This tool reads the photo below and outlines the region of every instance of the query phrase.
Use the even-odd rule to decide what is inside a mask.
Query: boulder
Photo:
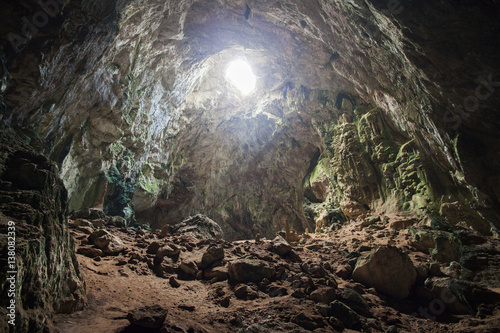
[[[101,229],[94,232],[88,237],[88,241],[90,244],[94,244],[97,248],[101,249],[105,254],[117,254],[125,249],[125,245],[120,238],[103,229]]]
[[[310,299],[317,303],[323,303],[328,304],[335,300],[336,296],[336,289],[331,287],[322,287],[310,293]]]
[[[228,273],[231,279],[237,282],[258,282],[265,278],[269,279],[273,277],[276,271],[270,267],[267,262],[261,260],[244,258],[243,259],[239,259],[229,262],[228,267]]]
[[[158,305],[151,306],[147,306],[139,308],[133,310],[127,314],[127,318],[132,325],[137,327],[151,329],[159,329],[164,322],[168,312],[168,310]]]
[[[201,269],[205,269],[210,267],[224,259],[224,251],[222,247],[215,245],[210,245],[205,253],[203,254],[201,264]]]
[[[223,232],[220,226],[216,222],[205,216],[198,213],[197,215],[187,218],[181,222],[169,228],[170,234],[190,234],[195,237],[201,239],[211,239],[222,238]]]
[[[186,261],[188,262],[183,261],[180,265],[179,267],[185,274],[193,276],[198,272],[198,268],[195,262],[191,261]]]
[[[353,310],[349,307],[343,303],[337,300],[333,301],[335,302],[330,303],[330,315],[336,318],[347,328],[357,330],[361,330],[363,324],[359,315]]]
[[[271,250],[275,253],[283,257],[287,255],[292,251],[292,247],[283,237],[278,235],[277,237],[272,240],[272,243]]]
[[[376,288],[380,292],[387,294],[398,299],[402,299],[408,296],[412,287],[416,280],[417,274],[416,270],[411,260],[407,254],[395,247],[389,246],[383,246],[371,251],[368,255],[359,258],[353,272],[352,277],[355,281],[359,282],[367,286]]]
[[[172,244],[170,245],[166,245],[157,250],[156,254],[156,258],[160,260],[160,261],[165,257],[173,257],[177,256],[180,252],[180,248]]]
[[[371,316],[370,307],[368,303],[358,292],[353,289],[349,288],[344,288],[341,292],[339,296],[340,300],[345,304],[358,313],[368,317]]]

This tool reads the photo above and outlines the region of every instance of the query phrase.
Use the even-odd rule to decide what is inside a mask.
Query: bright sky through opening
[[[242,60],[235,60],[227,67],[226,77],[234,86],[240,90],[242,94],[247,95],[254,90],[256,82],[256,78],[252,71],[251,67],[246,61]]]

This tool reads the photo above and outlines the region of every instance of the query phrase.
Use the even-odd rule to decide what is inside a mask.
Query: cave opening
[[[247,95],[251,93],[254,89],[256,84],[256,78],[253,72],[251,67],[248,62],[242,59],[238,59],[231,62],[228,66],[226,72],[226,77],[243,95]]]
[[[444,331],[459,326],[462,331],[497,328],[500,315],[499,277],[500,177],[498,90],[499,1],[379,1],[133,0],[3,0],[0,31],[0,247],[7,258],[11,228],[16,225],[17,311],[7,309],[8,288],[1,291],[0,315],[17,317],[17,328],[0,321],[0,328],[10,332],[141,331],[142,327],[163,332],[334,332],[349,329],[357,331]],[[7,286],[7,270],[0,271],[0,285]]]

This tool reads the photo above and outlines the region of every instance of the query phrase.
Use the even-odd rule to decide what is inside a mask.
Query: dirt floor
[[[126,228],[104,227],[108,232],[121,240],[123,248],[110,255],[98,252],[77,255],[85,275],[88,300],[84,310],[71,314],[59,314],[54,317],[54,323],[61,332],[81,333],[110,332],[323,332],[498,332],[500,328],[500,308],[497,304],[489,305],[485,313],[455,314],[446,308],[441,315],[430,318],[427,309],[433,305],[432,300],[420,297],[417,288],[423,288],[423,277],[419,276],[410,296],[400,301],[352,280],[352,270],[359,255],[379,246],[393,245],[408,253],[416,268],[428,267],[434,260],[429,254],[418,251],[412,246],[412,230],[406,224],[418,225],[420,221],[413,217],[391,215],[372,223],[361,221],[348,222],[333,232],[305,236],[283,256],[274,241],[263,239],[233,242],[218,240],[201,240],[187,235],[159,237],[159,233],[136,232]],[[238,282],[228,278],[228,262],[243,258],[249,258],[266,262],[273,271],[272,277],[253,282]],[[130,325],[127,315],[130,311],[148,305],[158,305],[169,311],[161,329],[150,330]],[[223,247],[224,259],[211,265],[219,268],[216,275],[210,275],[201,269],[190,275],[179,268],[181,263],[194,262],[199,268],[208,247]],[[346,315],[327,313],[328,305],[311,296],[316,289],[322,298],[321,290],[335,290],[331,298],[339,300],[357,310]],[[98,229],[85,221],[70,221],[77,248],[95,249],[88,241],[88,235]],[[181,252],[159,260],[154,244]],[[353,291],[363,299],[349,303],[344,290]],[[439,264],[439,273],[446,277],[446,264]],[[239,288],[238,297],[234,294]]]

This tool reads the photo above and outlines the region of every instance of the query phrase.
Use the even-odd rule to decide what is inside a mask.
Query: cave
[[[500,100],[500,2],[496,0],[310,0],[2,0],[0,34],[0,173],[1,325],[4,332],[356,332],[494,332],[500,325],[500,114],[498,107]]]

